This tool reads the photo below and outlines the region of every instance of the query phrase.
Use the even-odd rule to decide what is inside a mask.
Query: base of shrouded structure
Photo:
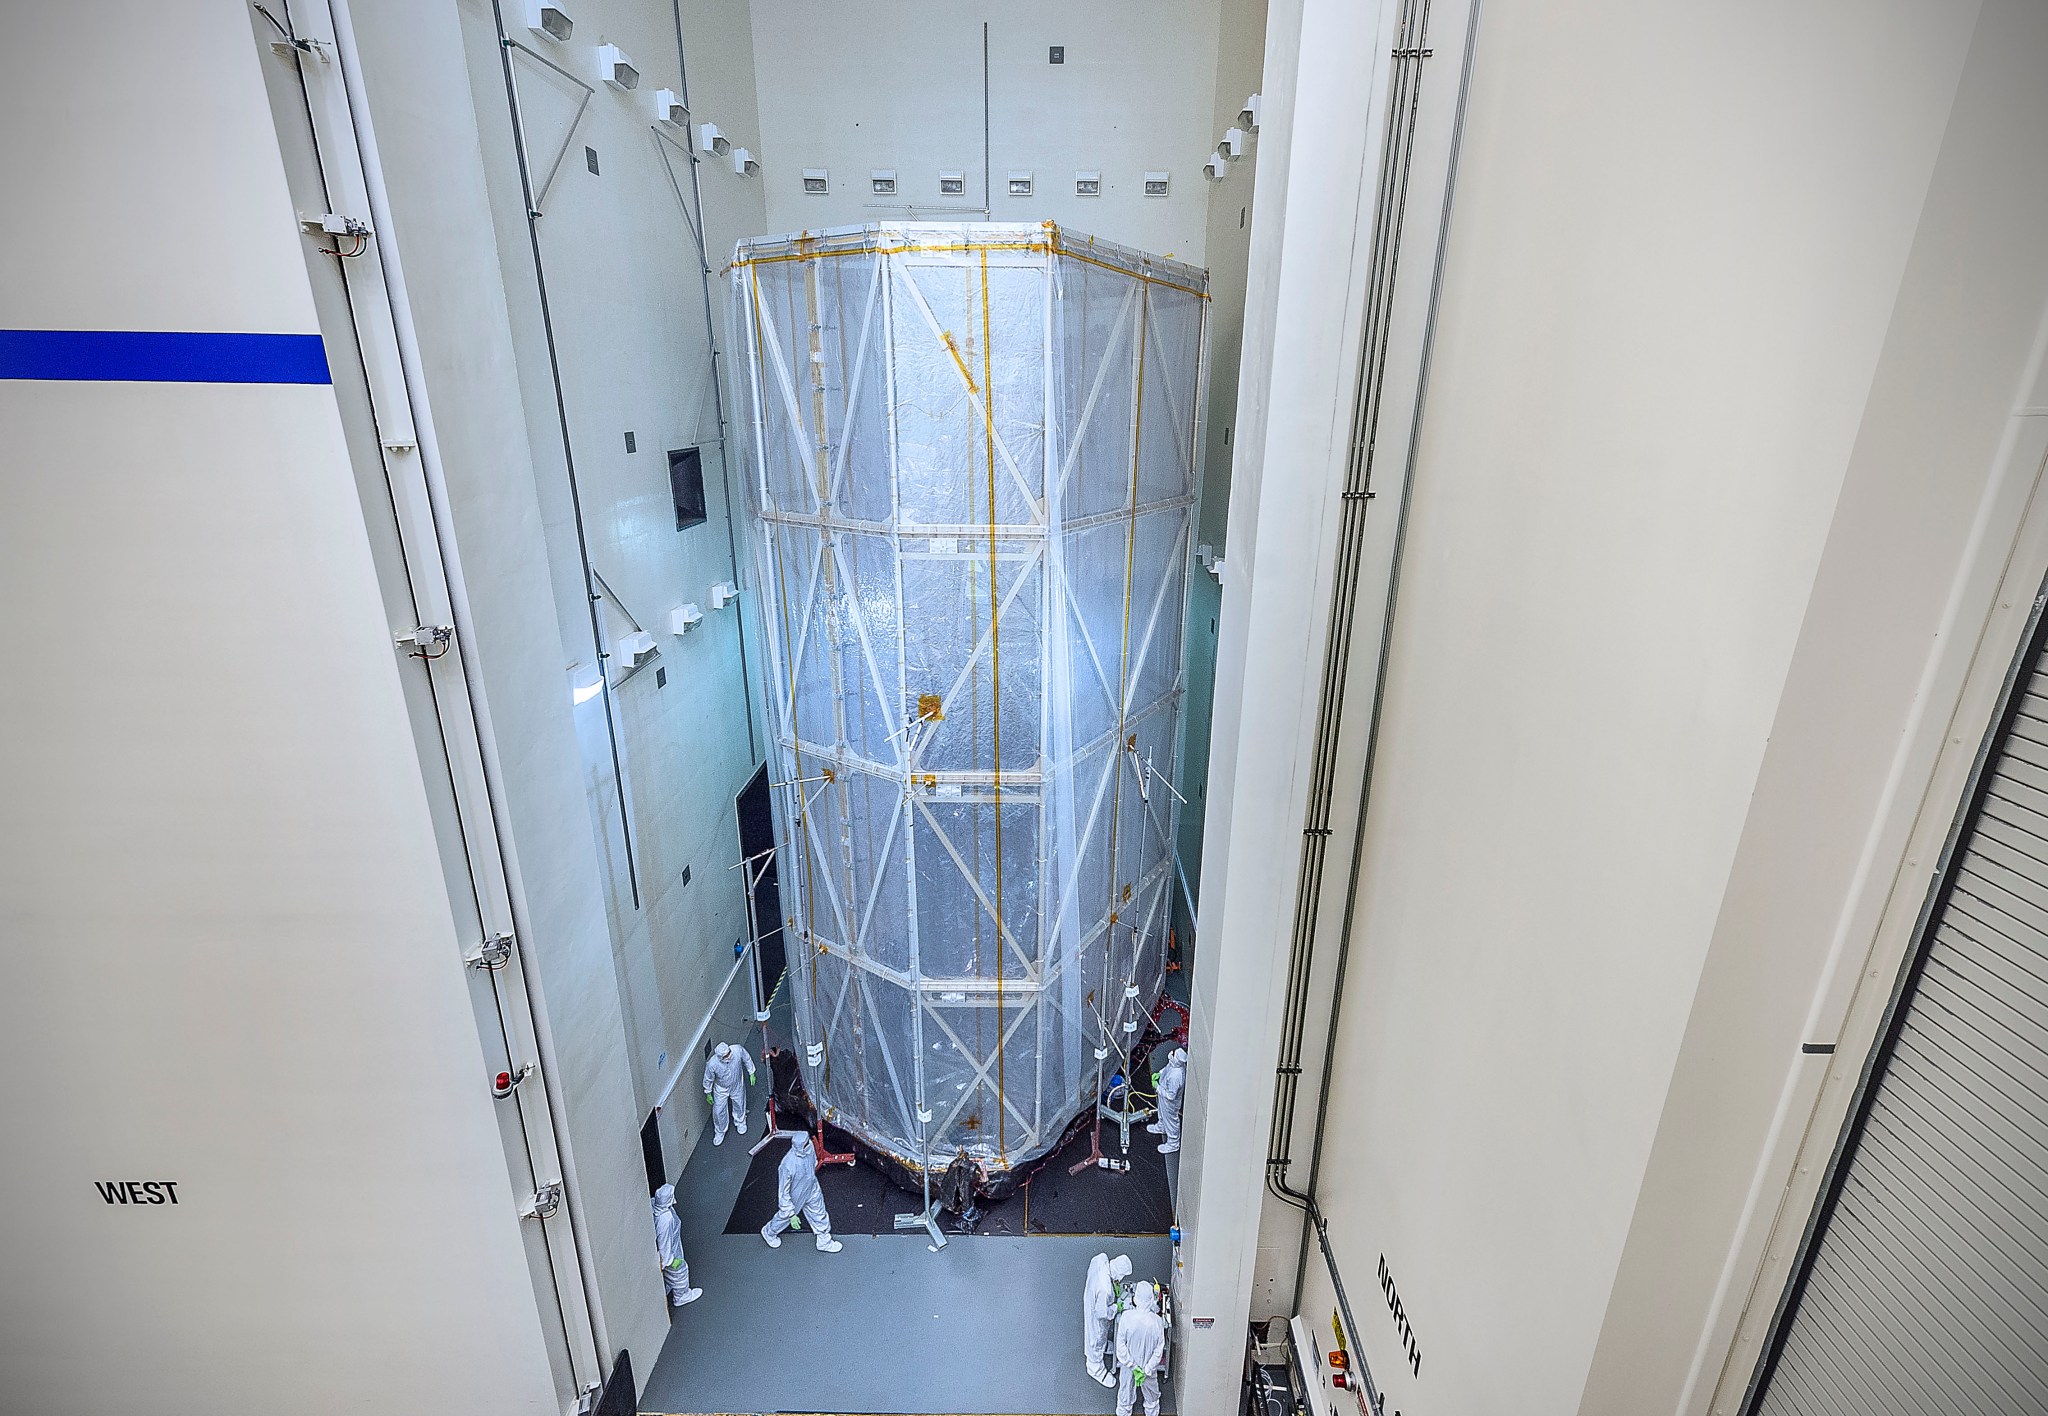
[[[1097,1111],[1084,1102],[1051,1144],[1028,1156],[996,1169],[978,1161],[979,1173],[973,1190],[977,1197],[997,1203],[1007,1199],[1097,1122]],[[920,1197],[924,1194],[926,1170],[917,1160],[870,1142],[848,1125],[844,1117],[828,1112],[824,1120],[833,1133],[848,1140],[860,1161],[885,1176],[900,1189]],[[1152,1052],[1169,1042],[1169,1037],[1153,1025],[1130,1055],[1135,1059],[1150,1059]],[[941,1194],[942,1182],[956,1157],[934,1155],[929,1172],[933,1196]],[[1104,1122],[1103,1144],[1110,1147],[1115,1127]],[[815,1118],[816,1108],[806,1095],[802,1101]]]
[[[1075,1116],[1053,1145],[1036,1155],[993,1171],[981,1163],[974,1189],[976,1196],[998,1203],[1012,1196],[1034,1173],[1091,1124],[1091,1115],[1084,1110]],[[901,1189],[922,1196],[926,1171],[917,1161],[871,1145],[850,1133],[857,1156]],[[934,1157],[929,1176],[935,1195],[952,1163],[953,1157]]]

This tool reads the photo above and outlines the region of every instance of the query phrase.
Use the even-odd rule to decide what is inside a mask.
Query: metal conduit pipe
[[[692,116],[685,130],[686,151],[690,161],[691,192],[696,214],[693,236],[697,247],[706,326],[705,336],[710,358],[710,373],[719,437],[721,490],[725,500],[726,535],[732,579],[736,585],[740,582],[729,463],[730,447],[711,285],[712,271],[706,241],[706,228],[696,141],[696,122],[691,112],[681,0],[672,0],[680,94],[685,112]],[[751,705],[751,672],[748,665],[745,632],[744,600],[735,602],[744,711],[746,715],[750,761],[760,757]]]
[[[501,0],[492,0],[492,9],[536,283],[536,290],[560,432],[565,472],[582,575],[581,580],[598,672],[621,822],[629,889],[635,910],[640,906],[631,822],[619,745],[612,684],[605,668],[610,655],[605,645],[598,594],[593,588],[594,571],[590,556],[566,406],[566,396],[554,330],[538,227],[539,217],[512,57],[513,48],[523,48],[510,38],[505,28]]]
[[[421,353],[397,245],[388,192],[372,125],[348,0],[328,0],[336,31],[336,48],[361,161],[407,393],[414,409],[415,434],[455,627],[455,639],[477,735],[493,834],[507,887],[540,1072],[549,1103],[551,1136],[558,1156],[587,1314],[601,1368],[609,1365],[614,1356],[595,1279],[597,1270],[566,1122],[567,1106],[539,971],[530,954],[535,933],[527,907],[522,871],[507,815],[504,772],[483,683],[477,635],[453,525],[452,504],[427,399]]]
[[[425,679],[426,690],[435,707],[436,739],[453,796],[461,838],[462,864],[482,937],[488,937],[498,920],[511,925],[509,909],[494,912],[487,900],[503,899],[504,865],[471,833],[471,813],[466,812],[461,779],[468,775],[466,768],[473,766],[479,781],[482,777],[480,753],[465,754],[449,732],[441,692],[430,670]],[[335,189],[305,68],[308,54],[320,54],[319,40],[306,41],[298,32],[290,0],[286,0],[282,22],[264,5],[253,7],[282,35],[293,55],[292,64],[309,135],[313,143],[312,160],[329,210],[339,210],[334,199]],[[573,1384],[577,1345],[553,1248],[543,1234],[539,1243],[547,1265],[549,1290]],[[508,1068],[513,1066],[521,1049],[515,1044],[512,1014],[508,1009],[508,992],[497,970],[486,970],[499,1042]],[[338,272],[343,302],[357,338],[357,367],[363,374],[367,391],[373,385],[368,342],[375,337],[366,330],[349,275]],[[522,1106],[515,1113],[528,1183],[538,1189],[543,1170],[535,1151],[535,1133],[526,1108]],[[438,603],[445,611],[447,600],[436,601],[429,578],[424,589],[408,564],[406,575],[411,602],[422,623],[435,623],[440,610],[421,613],[427,605]],[[387,464],[384,476],[403,557],[407,531],[397,488],[393,485],[394,469]],[[369,415],[380,444],[384,443],[383,411],[371,390]],[[390,308],[381,255],[372,265],[387,315]],[[424,568],[425,575],[438,569],[441,595],[448,594],[448,579],[437,554],[433,566]],[[416,427],[425,411],[408,408],[404,426],[416,439]],[[338,52],[331,41],[335,31],[331,8],[323,33],[329,37],[328,52]],[[352,141],[356,135],[343,83],[343,103]],[[394,332],[390,349],[395,359],[398,348]],[[360,150],[358,146],[356,172],[361,177]],[[466,692],[462,699],[465,711],[471,706]],[[470,732],[475,733],[474,714],[469,719]]]
[[[1387,131],[1379,165],[1353,430],[1339,510],[1339,541],[1315,731],[1312,772],[1297,887],[1267,1161],[1267,1187],[1276,1197],[1303,1207],[1310,1197],[1287,1184],[1309,990],[1335,787],[1336,765],[1362,565],[1383,394],[1392,305],[1420,97],[1431,0],[1402,0],[1390,72]]]
[[[1455,189],[1481,0],[1471,0],[1466,27],[1459,86],[1448,152],[1444,192],[1421,348],[1417,392],[1404,461],[1402,496],[1398,513],[1391,569],[1384,608],[1371,709],[1359,789],[1359,828],[1353,838],[1328,1016],[1308,1178],[1292,1303],[1298,1309],[1306,1276],[1310,1226],[1314,1226],[1334,1282],[1337,1270],[1316,1198],[1326,1136],[1326,1124],[1344,988],[1359,901],[1365,822],[1378,753],[1378,743],[1405,542],[1446,261],[1452,200]]]

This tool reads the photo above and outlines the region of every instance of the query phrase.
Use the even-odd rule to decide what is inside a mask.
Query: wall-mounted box
[[[1009,171],[1007,178],[1007,193],[1013,197],[1029,197],[1033,195],[1034,185],[1033,173],[1027,171]]]
[[[1242,128],[1232,127],[1226,131],[1217,148],[1217,154],[1233,161],[1243,156],[1247,142],[1246,133]]]
[[[965,179],[963,171],[941,171],[938,175],[940,196],[963,196],[965,192]]]
[[[803,169],[801,173],[802,191],[807,195],[829,195],[829,174],[827,169]]]
[[[618,46],[610,44],[598,46],[597,57],[599,76],[605,83],[622,92],[636,90],[641,76],[637,68]]]
[[[541,3],[537,0],[524,0],[525,23],[531,31],[552,42],[559,43],[567,41],[573,31],[574,23],[567,11],[559,5]]]
[[[871,191],[873,195],[892,196],[897,193],[897,176],[894,170],[872,170],[871,175]]]
[[[730,150],[730,143],[726,134],[714,123],[707,122],[700,125],[698,135],[698,146],[704,150],[718,156],[726,155]]]
[[[690,628],[701,622],[704,617],[699,607],[693,603],[686,603],[671,610],[669,626],[671,633],[678,635],[685,635]]]
[[[747,148],[735,148],[731,153],[735,174],[743,177],[753,175],[759,171],[759,164]]]
[[[1080,171],[1075,174],[1075,192],[1078,197],[1098,197],[1101,193],[1101,175],[1099,171]]]
[[[689,113],[679,94],[672,90],[664,88],[656,90],[653,96],[654,111],[657,121],[679,129],[687,129]]]
[[[1162,171],[1148,171],[1143,174],[1144,192],[1145,197],[1165,197],[1169,195],[1169,173]]]

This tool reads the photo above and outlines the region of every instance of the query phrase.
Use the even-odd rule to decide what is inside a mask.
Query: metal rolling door
[[[1929,1416],[1933,1413],[2048,1413],[2048,670],[2039,608],[1926,917],[1920,949],[1904,979],[1804,1253],[1746,1408],[1752,1416]]]

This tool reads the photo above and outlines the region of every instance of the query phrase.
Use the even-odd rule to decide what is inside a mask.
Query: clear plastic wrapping
[[[996,1191],[1055,1144],[1127,1059],[1162,991],[1179,802],[1174,793],[1206,305],[1204,272],[1061,231],[1050,224],[875,225],[742,242],[734,257],[731,343],[761,617],[790,992],[806,1084],[832,1121],[911,1175],[967,1152]]]

